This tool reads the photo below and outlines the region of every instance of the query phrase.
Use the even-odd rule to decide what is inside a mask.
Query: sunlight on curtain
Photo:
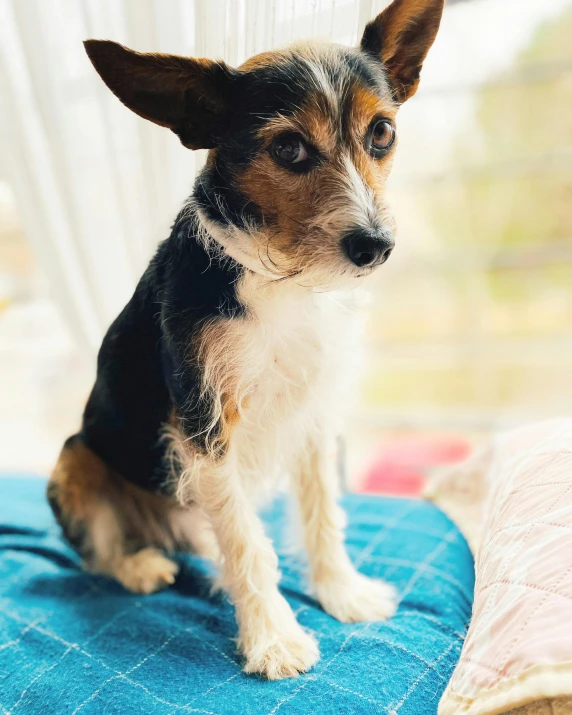
[[[359,25],[383,3],[336,0],[286,0],[271,2],[264,0],[45,0],[0,1],[1,116],[5,170],[17,196],[29,236],[47,272],[54,295],[78,339],[95,350],[106,327],[126,301],[158,241],[168,235],[169,225],[191,188],[196,170],[204,158],[182,149],[176,136],[127,112],[100,81],[84,53],[81,41],[87,37],[110,38],[141,51],[160,51],[222,58],[235,66],[251,55],[308,35],[331,36],[342,42],[355,42]]]
[[[571,0],[467,0],[448,4],[436,43],[424,67],[420,92],[399,111],[398,126],[400,144],[389,185],[391,202],[399,224],[398,249],[380,273],[371,305],[367,335],[370,363],[360,410],[361,419],[376,428],[389,424],[490,425],[501,413],[536,416],[570,408],[563,385],[572,382],[572,224],[572,156],[570,79],[572,75]],[[234,66],[253,54],[313,35],[355,45],[366,22],[385,6],[384,0],[13,0],[0,0],[0,171],[14,192],[28,237],[48,277],[52,293],[77,342],[94,352],[106,327],[128,299],[139,275],[188,194],[204,155],[183,150],[176,136],[128,112],[100,81],[80,43],[87,37],[114,39],[140,51],[158,51],[222,58]]]

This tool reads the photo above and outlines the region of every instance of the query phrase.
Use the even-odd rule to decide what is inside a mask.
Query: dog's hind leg
[[[171,502],[164,497],[148,493],[131,484],[115,472],[76,436],[66,442],[48,484],[48,499],[67,539],[83,558],[86,570],[111,576],[129,590],[140,593],[150,593],[173,584],[178,570],[178,565],[159,550],[174,551],[176,543],[170,524],[170,516],[174,507]]]
[[[121,523],[111,505],[102,503],[96,510],[90,531],[93,559],[85,565],[87,570],[113,577],[128,590],[137,593],[149,594],[167,587],[174,583],[178,568],[177,564],[165,556],[156,546],[146,546],[130,552]]]

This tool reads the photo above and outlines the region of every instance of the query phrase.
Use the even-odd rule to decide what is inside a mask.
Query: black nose
[[[394,247],[394,240],[392,235],[387,231],[377,231],[371,228],[356,228],[346,233],[342,240],[342,246],[347,256],[356,266],[361,267],[376,265],[383,263],[388,259]]]

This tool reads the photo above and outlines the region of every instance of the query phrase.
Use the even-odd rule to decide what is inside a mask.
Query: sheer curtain
[[[379,0],[136,0],[0,0],[0,117],[2,170],[15,192],[26,231],[47,274],[52,291],[77,341],[95,351],[106,327],[131,294],[136,281],[159,240],[168,235],[169,225],[185,197],[190,193],[193,178],[204,157],[183,149],[175,135],[140,119],[125,109],[99,80],[82,48],[82,40],[89,37],[113,39],[141,51],[158,51],[222,58],[235,66],[252,54],[307,36],[325,36],[348,44],[356,41],[358,29],[387,3]]]
[[[572,0],[449,0],[436,42],[424,65],[420,92],[399,111],[400,144],[388,187],[399,228],[398,249],[378,276],[365,335],[369,358],[360,407],[360,420],[374,430],[391,424],[480,428],[569,412],[572,377],[572,258],[570,106]],[[75,339],[92,357],[107,326],[128,299],[141,272],[189,192],[203,156],[184,149],[173,134],[131,114],[103,85],[83,52],[82,40],[89,37],[114,39],[140,51],[159,51],[222,58],[235,66],[254,53],[312,35],[354,45],[366,22],[388,3],[383,0],[0,0],[0,173],[17,198],[26,233],[49,280],[52,293]]]

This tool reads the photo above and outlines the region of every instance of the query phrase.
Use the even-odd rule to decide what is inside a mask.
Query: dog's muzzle
[[[377,230],[373,228],[354,228],[345,234],[341,242],[343,251],[352,263],[358,267],[374,267],[383,263],[388,259],[395,245],[393,235],[388,230]]]

